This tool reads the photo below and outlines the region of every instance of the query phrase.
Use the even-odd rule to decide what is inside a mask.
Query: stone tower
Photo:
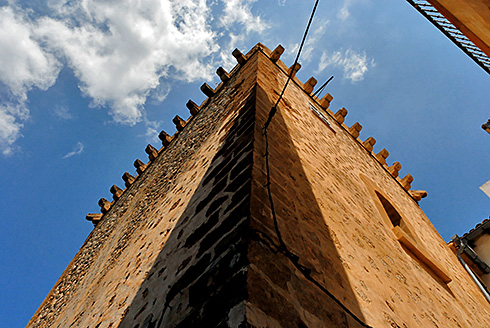
[[[236,50],[233,54],[239,63],[230,73],[217,69],[222,83],[214,90],[205,83],[201,89],[208,97],[200,106],[188,101],[191,117],[186,121],[177,116],[174,120],[178,131],[173,137],[161,132],[163,146],[160,150],[148,145],[149,162],[136,161],[137,177],[124,173],[125,190],[113,185],[114,202],[100,199],[102,213],[87,216],[96,226],[29,323],[28,327],[94,327],[99,328],[204,327],[490,327],[490,306],[418,206],[423,192],[410,190],[411,175],[399,179],[400,163],[387,165],[388,150],[373,154],[374,138],[359,140],[360,123],[347,128],[343,123],[347,111],[343,108],[334,114],[328,109],[332,96],[319,99],[312,95],[315,79],[303,83],[294,76],[267,131],[269,168],[265,162],[266,145],[262,128],[292,69],[293,77],[299,66],[289,68],[278,59],[284,49],[279,46],[272,52],[259,43],[245,55]],[[267,185],[268,170],[276,220],[271,214]]]

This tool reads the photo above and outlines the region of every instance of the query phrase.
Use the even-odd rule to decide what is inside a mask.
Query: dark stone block
[[[219,221],[219,214],[220,213],[216,212],[204,223],[193,232],[186,240],[184,247],[188,248],[194,245],[208,233]]]
[[[226,187],[225,192],[233,192],[237,191],[240,187],[248,184],[249,186],[251,179],[251,166],[249,166],[248,169],[243,171],[240,175],[236,176],[235,177],[231,183]]]
[[[228,196],[224,196],[222,197],[221,197],[212,202],[208,209],[207,209],[206,214],[207,218],[211,213],[213,213],[221,207],[224,202],[228,199]]]

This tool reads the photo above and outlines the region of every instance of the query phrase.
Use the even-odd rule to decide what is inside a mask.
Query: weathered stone
[[[158,137],[162,142],[163,147],[167,147],[170,143],[172,141],[173,137],[168,134],[164,131],[162,130],[159,135]]]
[[[270,56],[271,61],[273,62],[277,62],[279,60],[285,49],[284,48],[282,45],[278,45],[273,51]]]
[[[105,198],[101,198],[100,200],[99,198],[98,205],[100,206],[101,210],[102,213],[104,214],[108,212],[112,205],[112,202],[110,202],[106,199]]]
[[[225,83],[230,79],[230,77],[229,75],[223,67],[219,67],[216,72],[222,82]]]
[[[246,61],[247,61],[246,57],[242,54],[240,50],[236,49],[232,52],[233,58],[234,56],[239,65],[245,65]]]
[[[212,88],[206,83],[205,83],[201,85],[200,90],[208,97],[213,97],[215,93],[215,90]]]
[[[400,182],[402,186],[405,190],[409,191],[411,187],[411,183],[413,182],[414,178],[409,174],[407,174]]]
[[[300,69],[301,69],[301,65],[299,63],[295,63],[297,64],[293,64],[290,68],[289,66],[288,73],[288,75],[292,76],[290,77],[295,77],[295,76]]]
[[[362,125],[357,122],[356,122],[349,128],[349,132],[354,138],[358,138],[361,130],[362,130]]]
[[[304,91],[309,94],[311,94],[313,90],[317,83],[317,81],[314,77],[310,77],[310,78],[304,85]]]
[[[333,96],[328,93],[320,100],[320,106],[325,110],[329,108],[330,104],[333,99]],[[338,122],[337,115],[341,110],[343,114],[344,110],[345,111],[345,115],[343,117],[344,119],[347,114],[347,110],[344,108],[340,109],[335,116],[335,118]],[[339,122],[341,123],[340,120]],[[343,120],[342,121],[343,123]]]
[[[130,173],[126,172],[125,172],[122,177],[123,181],[125,182],[125,186],[128,188],[135,180],[135,176],[134,178]]]
[[[340,124],[342,124],[344,122],[345,118],[346,117],[348,112],[347,109],[343,108],[341,108],[335,113],[334,117],[336,121]],[[326,97],[325,95],[324,99]]]
[[[388,166],[388,170],[391,175],[396,178],[399,174],[399,171],[402,167],[400,163],[398,162],[394,162],[389,168]]]
[[[490,312],[486,300],[412,198],[346,130],[333,119],[328,127],[310,108],[311,99],[300,84],[290,83],[268,130],[268,168],[265,164],[266,145],[262,128],[286,78],[283,63],[273,64],[262,45],[249,51],[247,60],[200,110],[151,165],[112,207],[92,232],[26,327],[137,327],[141,328],[234,327],[442,327],[446,328],[490,327]],[[267,186],[272,191],[276,216],[273,220]],[[268,174],[272,183],[265,187]]]
[[[94,225],[95,226],[99,223],[103,216],[103,214],[99,213],[88,213],[86,216],[86,220],[91,221]]]
[[[112,192],[113,198],[116,202],[122,195],[124,191],[116,185],[113,185],[110,189],[111,194]]]
[[[150,162],[151,161],[155,160],[158,156],[158,150],[150,144],[149,143],[145,149],[145,152],[148,154],[149,158]]]
[[[386,159],[388,158],[389,154],[389,152],[384,148],[378,152],[375,156],[375,157],[382,165],[386,165]]]
[[[427,191],[421,190],[409,190],[409,192],[413,199],[417,201],[417,202],[426,197],[427,197]]]
[[[363,146],[370,152],[374,151],[373,150],[373,148],[376,143],[376,142],[375,138],[371,137],[370,137],[363,142]]]
[[[186,124],[186,121],[182,119],[179,115],[176,115],[173,119],[173,123],[175,124],[176,128],[178,131],[182,131],[184,128]]]
[[[140,174],[146,170],[147,166],[147,164],[146,164],[139,159],[136,159],[134,163],[133,164],[136,169],[138,174]]]

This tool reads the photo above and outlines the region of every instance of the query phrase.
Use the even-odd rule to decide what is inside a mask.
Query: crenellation
[[[341,108],[335,113],[334,117],[336,121],[340,124],[341,124],[345,121],[345,117],[346,117],[348,113],[347,109],[343,108]],[[327,96],[323,97],[326,98]]]
[[[355,138],[358,138],[361,130],[362,130],[362,127],[360,123],[356,122],[348,129],[349,133]]]
[[[188,100],[187,104],[186,102],[186,107],[188,108],[191,115],[193,116],[197,115],[200,109],[200,106],[195,103],[194,101],[190,100]]]
[[[283,46],[279,44],[273,51],[270,56],[271,61],[275,63],[276,62],[279,60],[284,51],[285,50]]]
[[[145,149],[145,151],[148,155],[150,161],[154,161],[158,156],[158,150],[150,144],[148,144]]]
[[[290,75],[293,79],[296,76],[297,72],[301,69],[301,65],[298,63],[296,63],[290,66],[288,70],[288,75]]]
[[[375,144],[376,144],[376,139],[374,137],[370,137],[364,141],[363,144],[364,148],[370,152],[372,152]]]
[[[217,92],[206,83],[203,83],[200,88],[201,92],[202,92],[208,97],[213,97],[216,93]]]
[[[386,165],[386,159],[388,158],[389,154],[389,152],[384,148],[378,152],[375,156],[375,157],[382,165]]]
[[[139,159],[136,159],[133,164],[136,169],[138,174],[139,174],[143,173],[146,169],[148,165],[149,164],[146,164]]]
[[[401,171],[402,165],[397,161],[392,164],[392,165],[388,167],[388,171],[394,178],[398,177],[399,173],[400,169]]]
[[[405,190],[408,191],[409,191],[411,187],[411,183],[413,182],[414,178],[409,174],[408,174],[403,178],[401,179],[400,183]]]
[[[172,140],[174,138],[171,136],[163,130],[159,133],[158,138],[162,141],[162,145],[164,148],[168,146]]]
[[[121,197],[124,192],[124,190],[123,190],[116,185],[114,185],[110,188],[110,192],[112,193],[114,201],[116,201]]]
[[[98,204],[100,207],[103,214],[107,213],[111,207],[113,203],[104,198],[100,198],[98,202]]]
[[[179,132],[183,130],[187,123],[186,121],[182,119],[179,115],[176,115],[172,120],[176,127],[176,128]]]
[[[233,58],[234,56],[240,66],[244,66],[247,61],[247,59],[240,50],[236,48],[233,52],[232,51]]]
[[[126,188],[127,188],[132,184],[133,184],[136,178],[129,173],[127,172],[125,172],[122,177],[122,178],[125,183]]]
[[[226,83],[229,79],[230,81],[230,76],[223,67],[219,67],[216,71],[216,73],[220,78],[220,80],[224,83]]]
[[[127,172],[122,176],[127,189],[111,186],[114,203],[102,198],[99,202],[102,213],[87,214],[86,219],[97,226],[27,327],[170,327],[358,327],[347,308],[369,327],[420,327],[427,323],[448,328],[462,327],[461,322],[473,327],[488,327],[490,322],[484,300],[473,285],[415,202],[428,195],[424,190],[410,190],[413,177],[408,173],[402,180],[398,177],[401,164],[385,165],[389,152],[383,148],[376,156],[372,152],[376,141],[372,136],[364,141],[358,140],[362,124],[344,125],[347,110],[343,107],[334,115],[328,108],[333,98],[329,93],[321,100],[310,96],[317,81],[312,77],[304,84],[294,78],[269,129],[269,168],[264,167],[265,140],[262,127],[287,75],[279,56],[284,50],[281,45],[272,52],[259,44],[245,56],[237,50],[233,51],[238,64],[229,74],[218,69],[222,84],[199,106],[190,100],[186,105],[192,116],[186,122],[178,116],[173,119],[178,131],[173,137],[163,131],[159,134],[163,147],[160,151],[149,144],[145,149],[150,161],[146,164],[137,159],[134,164],[139,174],[135,177]],[[457,283],[446,284],[447,280],[438,280],[422,265],[433,260]],[[333,119],[328,118],[329,128],[310,110],[312,101],[318,102]],[[277,222],[272,219],[265,183],[270,175]],[[394,212],[400,216],[398,230],[394,229]],[[284,245],[278,246],[277,228],[281,233]]]
[[[333,97],[331,94],[327,93],[320,101],[320,105],[324,110],[328,109],[333,99]],[[345,111],[345,115],[342,117],[346,118],[345,117],[347,114],[347,110],[344,108],[340,109],[335,116],[335,118],[339,123],[343,123],[343,119],[342,121],[340,121],[337,119],[337,115],[341,110]]]
[[[317,81],[314,77],[310,77],[310,78],[304,85],[304,90],[307,94],[311,94],[313,90],[317,83]]]

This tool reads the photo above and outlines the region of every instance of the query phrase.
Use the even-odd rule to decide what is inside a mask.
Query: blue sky
[[[120,176],[126,171],[134,173],[133,161],[137,158],[148,161],[144,149],[148,143],[159,146],[157,134],[162,129],[170,133],[175,130],[171,120],[176,114],[187,118],[186,100],[192,99],[199,104],[205,97],[198,90],[203,81],[215,86],[218,80],[214,72],[219,65],[229,69],[235,64],[231,52],[236,46],[245,53],[258,41],[273,49],[279,42],[287,49],[282,60],[291,65],[314,1],[294,0],[255,1],[251,0],[173,1],[92,0],[0,1],[0,215],[4,226],[0,233],[0,327],[24,327],[92,229],[84,215],[100,211],[97,202],[100,197],[111,198],[109,188],[114,184],[124,186]],[[403,0],[322,0],[302,57],[299,78],[304,81],[314,75],[320,83],[335,75],[327,90],[334,96],[331,109],[346,107],[349,111],[346,122],[349,126],[358,121],[363,125],[362,140],[373,135],[377,140],[375,151],[386,148],[390,151],[389,163],[399,161],[402,165],[401,175],[414,175],[413,189],[426,189],[430,195],[420,203],[422,208],[446,241],[455,233],[462,234],[489,215],[490,198],[477,188],[489,179],[490,136],[479,127],[489,118],[490,77]]]

